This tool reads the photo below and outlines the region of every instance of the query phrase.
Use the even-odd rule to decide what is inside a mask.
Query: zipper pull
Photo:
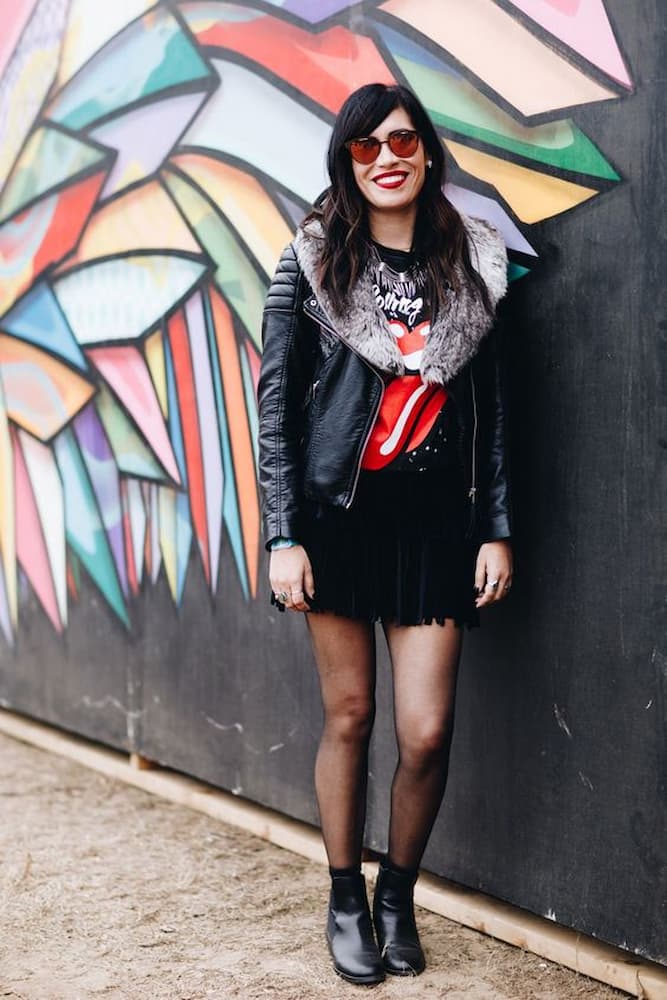
[[[476,498],[475,495],[478,489],[474,486],[471,486],[468,492],[468,497],[473,500],[474,503]]]

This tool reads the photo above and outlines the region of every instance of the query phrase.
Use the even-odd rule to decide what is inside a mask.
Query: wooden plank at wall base
[[[664,1000],[667,995],[667,969],[630,953],[598,941],[489,896],[426,873],[421,873],[415,892],[415,902],[421,907],[646,1000]],[[319,830],[260,805],[238,798],[230,793],[159,766],[145,768],[144,760],[131,762],[130,756],[0,708],[0,732],[49,752],[58,754],[99,772],[232,825],[320,864],[327,864]],[[376,864],[364,862],[365,874],[375,877]]]

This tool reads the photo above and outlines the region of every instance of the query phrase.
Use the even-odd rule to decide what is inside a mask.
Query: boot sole
[[[334,970],[337,975],[343,979],[355,985],[376,985],[384,981],[386,977],[386,970],[380,973],[376,976],[372,975],[366,976],[354,976],[342,970],[338,967],[334,958],[330,943],[327,935],[325,935],[328,949],[331,956]]]

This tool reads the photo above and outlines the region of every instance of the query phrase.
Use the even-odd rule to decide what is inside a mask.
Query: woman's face
[[[373,209],[392,212],[407,208],[415,201],[424,183],[426,167],[426,155],[423,142],[420,138],[416,151],[412,156],[405,158],[399,157],[393,153],[386,141],[381,146],[377,159],[371,164],[365,165],[352,160],[352,168],[357,185],[363,196]],[[397,107],[369,134],[380,140],[386,140],[391,132],[401,129],[415,129],[407,112],[402,107]]]

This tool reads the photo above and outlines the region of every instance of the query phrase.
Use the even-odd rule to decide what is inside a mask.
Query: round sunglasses
[[[351,139],[344,143],[351,156],[356,162],[366,165],[373,163],[378,157],[382,145],[387,144],[394,155],[400,158],[406,158],[412,156],[417,150],[420,137],[416,131],[407,129],[399,129],[391,132],[385,140],[381,141],[373,136]]]

